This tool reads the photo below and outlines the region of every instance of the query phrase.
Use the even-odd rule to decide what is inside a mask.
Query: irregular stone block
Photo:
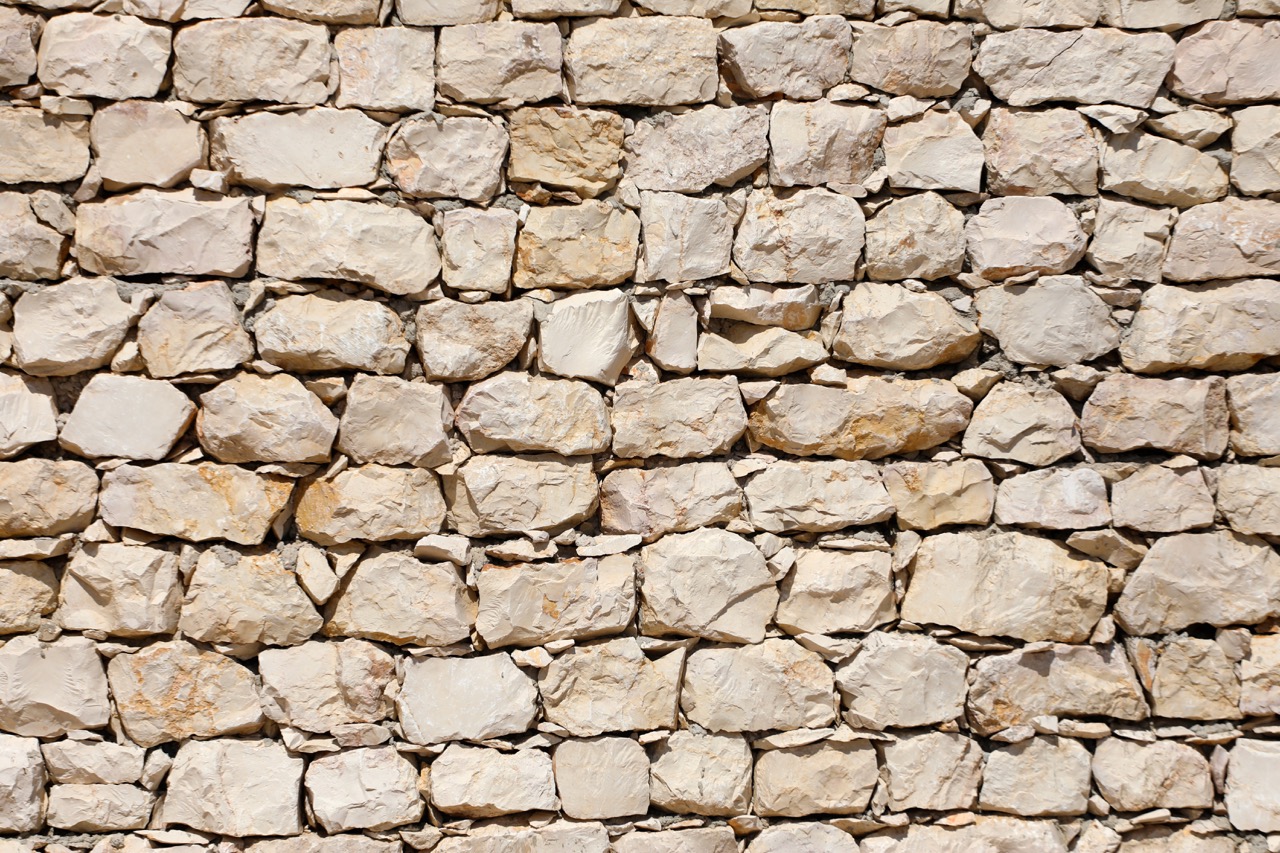
[[[623,18],[599,18],[574,25],[567,41],[564,56],[567,89],[574,103],[583,105],[612,104],[651,106],[669,106],[710,101],[715,95],[718,81],[716,32],[710,21],[700,18],[651,16]]]

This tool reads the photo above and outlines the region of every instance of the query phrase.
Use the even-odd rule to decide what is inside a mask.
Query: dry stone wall
[[[12,0],[0,0],[0,837],[0,853],[935,853],[1256,853],[1280,851],[1280,173],[1280,4],[1273,0]]]

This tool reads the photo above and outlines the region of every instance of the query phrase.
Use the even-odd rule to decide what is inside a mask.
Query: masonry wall
[[[1280,846],[1280,213],[1280,2],[1271,0],[634,0],[36,0],[0,0],[0,813],[0,853],[412,853],[1260,853]]]

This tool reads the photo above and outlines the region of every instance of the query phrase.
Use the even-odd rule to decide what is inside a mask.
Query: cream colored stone
[[[514,211],[498,208],[487,210],[462,208],[444,212],[441,217],[441,247],[443,280],[449,287],[459,290],[504,294],[509,290],[515,253],[518,216]]]
[[[431,803],[442,812],[473,817],[491,817],[533,810],[554,810],[558,807],[553,776],[552,760],[545,752],[535,749],[520,750],[510,753],[453,743],[430,765]]]
[[[358,110],[342,110],[318,107],[289,113],[259,112],[237,117],[216,118],[210,124],[211,165],[228,175],[231,181],[262,189],[280,189],[290,186],[323,188],[366,185],[376,180],[387,129]]]
[[[339,82],[334,104],[340,108],[354,107],[367,109],[418,112],[430,112],[435,102],[435,37],[433,31],[403,27],[342,28],[333,38],[339,66]]]
[[[727,825],[695,829],[671,830],[652,832],[630,832],[616,839],[611,849],[615,853],[733,853],[738,847],[733,830]]]
[[[568,458],[552,454],[521,457],[474,456],[454,474],[444,476],[444,489],[451,525],[462,535],[476,537],[526,533],[531,530],[555,530],[576,524],[593,514],[597,506],[598,486],[589,457]]]
[[[675,728],[685,654],[683,650],[672,651],[652,660],[647,658],[634,636],[577,645],[560,655],[538,673],[538,685],[546,719],[565,728],[574,736],[591,737],[607,732]]]
[[[300,832],[299,796],[304,763],[302,758],[290,756],[281,744],[268,740],[246,741],[225,739],[212,741],[190,741],[179,747],[167,784],[167,793],[160,815],[163,823],[184,825],[195,830],[237,836],[295,835]]]
[[[1168,82],[1172,92],[1187,98],[1209,104],[1249,103],[1273,99],[1280,95],[1280,71],[1265,59],[1273,52],[1280,37],[1280,25],[1273,21],[1210,21],[1183,38],[1178,44]]]
[[[171,34],[169,28],[126,15],[96,15],[78,12],[51,17],[43,29],[38,56],[38,76],[42,85],[66,96],[94,96],[107,99],[148,98],[156,96],[165,77],[170,56]]]
[[[1280,106],[1255,106],[1235,111],[1231,142],[1232,147],[1231,180],[1234,186],[1246,195],[1256,195],[1280,191]]]
[[[260,461],[271,462],[322,462],[327,460],[338,428],[338,420],[320,400],[297,379],[287,374],[260,376],[249,373],[241,373],[200,395],[201,408],[196,423],[196,431],[202,445],[217,461],[239,463]]]
[[[792,634],[811,633],[825,634],[869,631],[895,618],[897,614],[891,576],[890,555],[878,552],[852,553],[804,548],[798,553],[794,567],[781,584],[781,595],[775,620],[777,625]]]
[[[385,830],[419,821],[426,806],[416,789],[417,771],[414,763],[390,745],[371,748],[357,749],[319,757],[307,766],[305,782],[308,803],[320,827],[331,833],[358,829]]]
[[[1153,714],[1162,717],[1203,720],[1239,719],[1240,682],[1232,661],[1228,659],[1222,647],[1216,641],[1177,637],[1161,648],[1150,692],[1153,702]]]
[[[794,331],[809,329],[817,323],[824,307],[819,297],[819,290],[814,284],[795,287],[764,284],[751,284],[740,287],[718,286],[711,290],[707,301],[710,317],[739,321],[757,325],[775,326]]]
[[[897,95],[924,97],[952,95],[960,89],[969,71],[972,46],[971,28],[964,24],[943,24],[935,21],[921,20],[902,23],[895,26],[866,25],[857,27],[853,42],[849,75],[853,81]]]
[[[405,340],[401,320],[385,305],[369,300],[353,299],[335,291],[323,291],[318,293],[283,297],[257,319],[254,331],[260,357],[283,369],[302,372],[351,369],[387,374],[399,374],[404,368],[409,343]]]
[[[885,113],[868,106],[823,100],[807,103],[798,103],[784,100],[776,103],[770,113],[769,135],[770,149],[769,175],[771,184],[778,186],[837,184],[859,184],[872,173],[874,155],[886,127]]]
[[[440,30],[437,47],[437,85],[440,93],[456,100],[483,103],[503,102],[514,105],[556,97],[561,91],[561,36],[554,24],[540,24],[512,21],[458,25]]]
[[[1045,853],[1066,853],[1068,848],[1064,832],[1055,822],[978,814],[972,823],[952,828],[941,822],[931,825],[915,824],[906,829],[893,830],[864,839],[861,848],[870,853],[912,853],[937,850],[975,848],[979,850],[1038,851]]]
[[[0,86],[24,86],[37,71],[37,59],[36,48],[43,22],[39,17],[15,7],[7,7],[0,11],[0,58]]]
[[[503,302],[490,302],[473,305],[446,299],[432,302],[418,309],[416,316],[417,347],[427,379],[450,381],[481,379],[497,371],[513,359],[528,339],[533,317],[532,303],[526,299]]]
[[[28,197],[18,192],[0,193],[0,274],[22,281],[30,281],[59,278],[62,263],[67,256],[68,241],[61,233],[41,223],[33,211]]]
[[[51,827],[72,832],[105,832],[145,828],[149,820],[154,802],[154,795],[133,785],[92,784],[61,784],[50,787],[47,809],[46,821]]]
[[[981,17],[999,30],[1013,30],[1025,27],[1047,27],[1078,28],[1095,26],[1099,16],[1099,0],[1067,0],[1063,2],[1046,3],[1041,0],[978,0],[976,5]]]
[[[1229,465],[1218,468],[1217,500],[1219,509],[1232,529],[1242,532],[1269,536],[1280,535],[1280,492],[1275,491],[1280,485],[1280,470],[1257,466]]]
[[[990,35],[982,41],[972,68],[987,84],[995,97],[1019,108],[1057,99],[1085,104],[1114,103],[1137,107],[1149,107],[1174,60],[1174,40],[1164,33],[1133,34],[1114,29],[1100,28],[1067,33],[1038,29],[1024,29]]]
[[[163,378],[192,373],[230,369],[251,359],[254,354],[253,341],[242,325],[239,312],[225,283],[220,281],[194,283],[185,289],[165,291],[137,324],[137,343],[148,373],[154,377]]]
[[[917,634],[873,633],[863,641],[856,655],[836,670],[836,682],[848,711],[848,718],[857,725],[874,729],[921,726],[946,722],[960,716],[964,709],[966,675],[968,660],[962,651]]]
[[[183,590],[178,573],[178,556],[170,551],[154,546],[85,542],[67,563],[59,592],[57,622],[65,628],[73,630],[99,630],[115,636],[134,637],[172,633],[177,626]]]
[[[865,221],[860,206],[851,199],[820,188],[796,189],[782,196],[771,189],[753,192],[747,201],[747,210],[734,242],[734,262],[752,281],[814,283],[854,278],[856,264],[864,242]]]
[[[1049,197],[1004,197],[985,201],[977,214],[965,226],[968,259],[974,273],[993,281],[1034,272],[1049,276],[1067,272],[1083,257],[1087,238],[1075,216],[1064,203]]]
[[[463,116],[445,118],[434,113],[402,122],[387,143],[385,169],[392,180],[406,195],[426,198],[455,197],[474,202],[487,202],[500,190],[502,183],[502,166],[508,147],[507,132],[498,124],[487,118]]]
[[[977,741],[956,733],[938,732],[925,732],[901,737],[896,741],[884,744],[882,751],[887,778],[887,790],[890,808],[896,812],[916,808],[935,810],[972,809],[976,802],[981,775],[984,755]]]
[[[1275,713],[1280,706],[1280,635],[1256,635],[1251,638],[1249,654],[1240,662],[1241,686],[1240,711],[1247,715],[1261,715]]]
[[[729,816],[746,813],[751,805],[752,777],[752,753],[747,741],[739,735],[705,734],[679,730],[657,746],[653,752],[650,788],[652,805],[677,814],[695,814],[713,816]]]
[[[836,704],[831,671],[818,655],[789,640],[767,639],[758,644],[738,647],[699,647],[689,655],[680,697],[681,707],[689,720],[714,732],[757,731],[771,729],[785,730],[826,726],[834,721]],[[742,701],[744,694],[751,697],[749,704]]]
[[[349,639],[339,642],[308,642],[289,648],[263,650],[257,658],[261,675],[263,711],[275,722],[314,732],[328,732],[342,725],[379,722],[391,713],[392,704],[388,688],[394,677],[394,659],[377,646],[364,640]]]
[[[638,5],[659,14],[665,15],[715,18],[724,16],[739,17],[748,14],[751,9],[751,4],[742,0],[639,0]]]
[[[115,280],[108,278],[85,278],[75,277],[58,284],[25,292],[13,306],[13,361],[24,373],[40,376],[66,376],[106,365],[121,344],[133,319],[130,305],[119,298]]]
[[[1179,282],[1200,281],[1273,274],[1280,269],[1280,253],[1276,248],[1280,233],[1280,203],[1258,199],[1227,198],[1222,201],[1199,205],[1183,213],[1179,218],[1164,261],[1163,272],[1166,278]]]
[[[1105,454],[1148,448],[1187,454],[1201,458],[1216,458],[1222,454],[1227,443],[1228,419],[1225,398],[1225,382],[1221,377],[1160,379],[1115,374],[1102,381],[1085,403],[1080,428],[1087,446]]]
[[[518,668],[507,654],[498,653],[466,658],[407,658],[404,663],[405,673],[402,687],[396,699],[396,710],[406,739],[413,743],[428,744],[464,739],[479,740],[524,732],[532,726],[537,714],[538,689],[532,677]]]
[[[136,782],[143,776],[146,751],[139,746],[122,743],[63,740],[42,744],[41,749],[49,776],[54,782],[77,784],[126,784]]]
[[[883,482],[896,509],[898,525],[906,529],[929,530],[952,524],[986,524],[994,508],[995,490],[991,474],[979,460],[961,460],[954,462],[896,462],[882,468]]]
[[[1240,623],[1256,623],[1280,610],[1280,557],[1260,539],[1228,531],[1177,534],[1157,540],[1136,571],[1130,577],[1115,607],[1115,618],[1125,630],[1134,635],[1164,633],[1200,623],[1223,626]]]
[[[192,465],[165,463],[144,467],[125,465],[108,472],[103,478],[100,508],[101,519],[111,525],[134,528],[159,535],[169,535],[193,541],[224,539],[243,545],[260,544],[275,518],[289,503],[293,482],[277,475],[258,474],[236,466],[204,462]]]
[[[1273,338],[1276,319],[1280,317],[1280,300],[1272,293],[1271,280],[1256,279],[1236,282],[1173,287],[1158,285],[1144,292],[1141,304],[1121,349],[1121,356],[1128,369],[1144,373],[1156,373],[1174,369],[1236,370],[1249,368],[1260,359],[1280,353],[1280,337]]]
[[[257,100],[298,104],[316,104],[325,101],[330,68],[330,48],[327,28],[321,25],[267,17],[206,21],[181,29],[174,40],[173,88],[183,99],[200,102],[239,101]],[[226,62],[225,57],[239,57],[239,62]]]
[[[1173,533],[1195,528],[1212,526],[1214,518],[1214,502],[1200,468],[1177,470],[1155,465],[1141,467],[1132,475],[1112,484],[1112,505],[1115,525],[1152,533]]]
[[[435,475],[429,471],[417,468],[395,468],[382,465],[371,464],[349,468],[330,477],[323,476],[304,482],[297,503],[295,520],[301,536],[323,545],[332,545],[358,539],[376,541],[417,538],[440,530],[445,517],[445,507]]]
[[[1276,378],[1268,374],[1230,376],[1227,380],[1227,393],[1230,410],[1231,433],[1230,440],[1232,449],[1241,455],[1254,456],[1280,453],[1280,418],[1276,417],[1280,409],[1280,384]]]
[[[988,656],[977,661],[967,703],[970,727],[978,734],[989,734],[1014,726],[1026,724],[1038,716],[1103,716],[1135,721],[1147,718],[1149,710],[1133,670],[1121,648],[1113,645],[1089,646],[1054,644],[1048,648]]]
[[[593,198],[614,185],[621,174],[620,163],[622,152],[624,122],[618,114],[610,111],[582,109],[564,106],[521,108],[509,114],[510,152],[507,175],[510,181],[535,183],[572,190],[584,198]]]
[[[407,382],[397,377],[361,375],[356,376],[347,392],[336,448],[357,463],[409,464],[421,467],[436,467],[451,460],[447,432],[453,422],[452,408],[443,390],[437,385]]]
[[[601,526],[605,532],[615,534],[639,533],[650,542],[668,533],[687,531],[726,523],[739,517],[743,507],[743,495],[726,464],[719,462],[692,462],[676,465],[647,469],[628,468],[609,473],[602,481],[600,497]]]
[[[88,167],[88,124],[81,118],[66,118],[50,115],[38,109],[22,108],[0,108],[0,132],[7,142],[0,152],[0,183],[14,184],[24,182],[57,183],[77,180],[83,176]]]
[[[90,467],[80,462],[29,458],[14,462],[0,462],[0,496],[0,537],[47,536],[83,530],[92,521],[98,488],[98,477]]]
[[[462,399],[456,414],[458,428],[474,451],[554,452],[569,456],[600,452],[608,448],[611,432],[603,397],[586,383],[551,379],[514,372],[506,372],[472,385]]]
[[[1280,825],[1280,797],[1275,783],[1276,761],[1280,751],[1275,742],[1252,739],[1242,739],[1235,742],[1231,750],[1227,773],[1225,798],[1227,813],[1233,827],[1242,830],[1259,830],[1273,833]]]
[[[1026,816],[1062,816],[1085,813],[1090,789],[1090,754],[1078,740],[1055,737],[1036,737],[1025,741],[996,748],[987,755],[979,799],[980,808]]]
[[[267,11],[287,17],[332,24],[362,24],[366,25],[379,23],[379,4],[370,0],[268,0],[263,6]]]
[[[837,16],[815,16],[798,23],[764,22],[723,30],[720,35],[720,61],[730,87],[749,98],[761,98],[778,95],[797,100],[812,100],[822,97],[826,90],[845,79],[849,68],[849,54],[853,39],[847,22]]]
[[[58,433],[57,412],[52,385],[46,380],[8,371],[0,371],[0,458],[8,458],[16,455],[32,445],[56,439]]]
[[[40,641],[34,634],[24,634],[8,640],[0,649],[0,731],[31,737],[59,737],[71,731],[100,728],[107,725],[110,711],[105,670],[93,641],[81,636],[64,636],[51,642]]]
[[[499,0],[398,0],[396,7],[398,13],[405,23],[412,26],[433,26],[467,24],[493,20],[497,15],[501,5]]]
[[[579,820],[604,819],[646,814],[650,804],[650,763],[644,748],[629,737],[601,737],[587,740],[569,739],[557,745],[553,753],[553,768],[562,810],[566,816]]]
[[[676,282],[706,279],[725,274],[729,272],[735,219],[726,203],[718,198],[696,198],[677,193],[642,192],[640,217],[644,237],[635,277],[639,281],[665,281]]]
[[[95,164],[108,189],[121,189],[141,185],[170,187],[188,179],[193,169],[205,167],[208,146],[205,131],[201,123],[168,104],[142,100],[132,100],[110,104],[95,112],[91,126],[90,137],[95,155]]]
[[[825,532],[888,520],[893,515],[894,507],[873,465],[860,461],[788,461],[777,461],[752,478],[745,488],[749,519],[756,528],[776,533],[795,531]]]
[[[157,460],[165,457],[195,416],[196,407],[181,391],[166,382],[136,377],[97,373],[85,386],[63,428],[59,441],[63,448],[83,456]]]
[[[636,608],[636,583],[634,557],[623,554],[601,558],[571,559],[553,563],[486,565],[475,578],[480,601],[475,628],[490,649],[510,645],[530,646],[563,639],[584,639],[622,632],[632,623]]]
[[[769,154],[769,114],[761,107],[731,107],[704,106],[681,114],[660,113],[651,119],[637,122],[634,133],[626,139],[626,174],[640,190],[683,192],[688,193],[699,192],[712,185],[731,186],[752,173],[767,161]]]
[[[1169,741],[1159,741],[1149,744],[1136,743],[1117,738],[1107,738],[1099,743],[1094,752],[1092,771],[1100,791],[1113,808],[1123,811],[1142,811],[1158,808],[1205,808],[1212,805],[1214,795],[1208,762],[1197,750],[1187,745]]]
[[[23,560],[0,562],[0,634],[26,633],[37,630],[40,626],[42,617],[52,613],[57,606],[59,591],[59,580],[54,571],[43,562]]]
[[[584,105],[617,104],[644,106],[668,106],[706,102],[715,96],[718,81],[716,32],[708,20],[696,18],[651,17],[599,18],[576,24],[570,33],[564,53],[567,90],[573,102]]]
[[[997,108],[992,111],[986,123],[982,138],[988,172],[988,183],[992,192],[1001,195],[1096,195],[1098,187],[1098,142],[1083,116],[1073,110],[1060,108],[1038,111]]]
[[[201,554],[187,587],[178,626],[185,636],[204,642],[249,646],[254,644],[291,646],[301,643],[319,630],[323,621],[297,582],[296,575],[285,566],[278,553],[242,554],[212,547]]]
[[[78,206],[75,235],[78,261],[86,271],[107,275],[138,275],[166,273],[239,277],[248,271],[252,257],[251,238],[254,221],[249,198],[225,197],[208,200],[194,190],[161,191],[146,189]]]
[[[1101,147],[1101,185],[1103,189],[1143,201],[1159,204],[1169,204],[1184,208],[1217,200],[1226,194],[1228,186],[1227,174],[1215,158],[1190,146],[1151,135],[1136,132],[1111,136]]]
[[[1084,279],[1076,276],[1048,276],[1031,285],[1010,285],[979,290],[975,301],[979,314],[979,328],[997,339],[1005,355],[1016,362],[1043,365],[1066,366],[1094,360],[1113,350],[1121,342],[1120,326],[1113,320],[1107,304],[1087,286]]]
[[[1074,412],[1062,396],[1051,390],[1005,382],[998,385],[982,400],[974,411],[972,421],[965,433],[963,443],[964,452],[968,455],[1021,462],[1032,465],[1049,465],[1080,450],[1079,430]]]
[[[683,458],[719,455],[729,450],[746,429],[746,414],[735,377],[713,378],[676,378],[662,383],[626,382],[617,387],[612,411],[613,451],[616,456],[646,458],[653,456]]]
[[[1159,2],[1136,2],[1132,0],[1103,0],[1101,20],[1104,24],[1129,29],[1169,29],[1188,26],[1220,17],[1225,7],[1224,0],[1163,0]]]
[[[931,280],[958,274],[963,266],[965,245],[964,230],[964,215],[935,192],[925,192],[894,199],[866,223],[866,275],[874,281],[896,281],[909,278]]]
[[[967,123],[955,112],[927,111],[922,116],[889,126],[884,133],[883,148],[890,187],[906,189],[980,191],[984,156],[982,143]]]
[[[1075,530],[1108,525],[1112,518],[1108,508],[1106,483],[1096,471],[1085,468],[1032,471],[1011,477],[1000,484],[995,509],[996,524],[1048,529]]]
[[[876,751],[869,741],[856,740],[843,743],[821,743],[769,751],[760,755],[755,767],[753,801],[755,812],[762,815],[801,817],[813,814],[852,814],[862,812],[869,802],[878,777]]]
[[[562,849],[580,850],[584,853],[612,853],[609,836],[603,824],[595,823],[584,824],[566,821],[561,821],[534,828],[513,828],[499,825],[481,826],[472,829],[467,836],[445,838],[433,849],[439,853],[486,853],[510,848],[550,853]],[[653,833],[645,833],[647,838]]]
[[[917,293],[899,285],[862,282],[843,298],[841,323],[833,343],[833,353],[840,359],[870,366],[899,370],[920,370],[963,359],[976,349],[980,339],[977,327],[969,320],[956,312],[942,296],[931,292]]]
[[[1103,198],[1100,202],[1095,216],[1093,233],[1085,258],[1100,272],[1106,275],[1122,276],[1145,282],[1159,282],[1166,244],[1173,225],[1174,215],[1171,210],[1154,209],[1139,205]]]
[[[531,208],[517,240],[514,279],[516,287],[527,289],[547,287],[572,289],[600,287],[619,284],[634,275],[640,234],[640,220],[633,212],[617,209],[605,202],[588,200],[573,206],[552,206]]]
[[[571,295],[554,302],[545,316],[539,319],[539,367],[545,371],[569,378],[586,379],[608,385],[614,385],[638,347],[638,341],[632,327],[629,301],[624,291],[613,289]]]
[[[753,853],[784,853],[795,850],[805,850],[814,853],[857,853],[857,843],[848,833],[832,825],[819,822],[804,822],[798,821],[777,824],[767,827],[752,839],[748,849]]]

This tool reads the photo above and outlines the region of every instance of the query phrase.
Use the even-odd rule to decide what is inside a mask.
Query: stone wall
[[[751,0],[247,0],[0,0],[0,687],[0,853],[412,853],[1257,853],[1280,848],[1280,264],[1280,2],[1269,0]]]

